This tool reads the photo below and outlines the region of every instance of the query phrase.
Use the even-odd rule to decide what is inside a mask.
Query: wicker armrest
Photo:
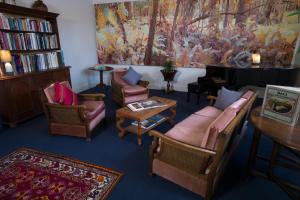
[[[209,105],[211,105],[212,106],[215,102],[217,98],[218,97],[209,95],[210,96],[207,96],[208,101],[209,99]]]
[[[202,155],[208,156],[212,156],[216,154],[216,152],[203,148],[198,147],[181,142],[167,136],[157,131],[152,130],[152,131],[149,132],[149,135],[161,139],[161,141],[166,142],[164,143],[170,144],[185,151],[186,151],[197,154]]]
[[[45,106],[46,107],[49,119],[52,122],[62,123],[71,124],[78,124],[87,123],[88,121],[85,114],[86,106],[84,105],[72,106],[68,106],[57,104],[52,104],[46,103]]]
[[[149,82],[149,81],[140,80],[138,83],[138,85],[142,86],[146,88],[148,88]]]
[[[105,97],[105,95],[101,93],[98,93],[94,94],[79,94],[78,96],[80,100],[87,100],[100,101],[104,99]]]

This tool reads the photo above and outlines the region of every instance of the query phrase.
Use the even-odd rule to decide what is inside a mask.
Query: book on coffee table
[[[153,108],[162,107],[167,105],[157,100],[144,100],[146,101],[141,101],[128,104],[127,107],[131,110],[135,112],[138,111],[140,111]]]
[[[162,115],[158,114],[156,115],[155,115],[141,122],[141,127],[145,129],[147,129],[151,128],[156,125],[165,120],[165,117]],[[132,125],[137,126],[138,126],[138,122],[136,121],[135,121],[131,123]]]

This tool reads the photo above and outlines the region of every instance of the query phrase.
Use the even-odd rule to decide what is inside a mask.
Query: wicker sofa
[[[218,180],[222,174],[231,154],[239,142],[240,138],[242,137],[241,130],[247,117],[249,111],[256,98],[256,94],[249,90],[237,101],[228,107],[223,111],[212,106],[208,106],[197,112],[191,115],[176,125],[165,134],[160,133],[156,131],[150,131],[149,135],[153,136],[153,141],[150,147],[150,174],[158,175],[183,187],[198,194],[206,199],[212,199]]]

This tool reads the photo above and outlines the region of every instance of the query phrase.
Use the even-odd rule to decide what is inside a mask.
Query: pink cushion
[[[209,117],[216,118],[223,112],[223,111],[212,106],[208,106],[204,108],[193,114]]]
[[[124,98],[124,103],[127,104],[138,101],[140,101],[148,99],[149,95],[148,97],[148,93],[145,93],[143,94],[131,96],[128,96]]]
[[[98,115],[105,109],[105,105],[103,101],[84,101],[79,104],[87,106],[86,107],[86,112],[87,118],[91,120],[92,119],[93,119]]]
[[[101,113],[100,113],[94,118],[90,121],[89,125],[89,129],[90,131],[94,129],[105,117],[105,108],[104,111],[103,109]]]
[[[200,147],[203,138],[209,125],[214,121],[214,118],[197,115],[192,114],[188,117],[179,123],[169,131],[165,134],[168,136],[174,139],[191,145],[198,146]]]
[[[125,96],[131,96],[136,95],[148,93],[146,92],[148,91],[147,88],[137,85],[133,86],[124,86],[124,90]]]
[[[233,108],[238,112],[239,112],[244,105],[245,105],[248,100],[244,98],[240,98],[240,99],[236,101],[228,107]]]
[[[124,86],[130,85],[124,80],[123,81],[123,76],[125,76],[127,72],[127,70],[116,70],[111,73],[113,73],[113,77],[114,81],[119,85]]]
[[[254,95],[254,92],[249,90],[250,91],[247,91],[243,96],[242,94],[242,98],[244,98],[248,100]]]
[[[72,91],[70,87],[64,83],[58,83],[58,82],[54,84],[54,89],[55,93],[54,98],[54,102],[63,104],[64,105],[78,105],[78,95]]]
[[[44,92],[47,98],[49,104],[50,103],[58,103],[54,101],[55,97],[55,90],[54,88],[56,83],[54,83],[52,84],[46,88],[45,87]],[[69,88],[71,89],[70,85],[68,81],[62,81],[64,82],[60,82],[60,84],[64,85]]]
[[[220,133],[226,128],[235,117],[237,112],[236,109],[228,107],[212,122],[206,132],[201,144],[201,147],[211,149],[215,149],[215,146],[218,135]]]

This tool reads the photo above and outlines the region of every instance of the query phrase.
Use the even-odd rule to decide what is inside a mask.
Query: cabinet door
[[[23,78],[20,78],[11,80],[6,82],[6,88],[10,91],[9,94],[9,98],[6,99],[10,101],[11,102],[9,102],[11,110],[11,121],[18,122],[16,121],[20,121],[23,119],[27,119],[35,115],[34,102],[33,104],[31,93],[31,88],[30,79],[26,77]]]

